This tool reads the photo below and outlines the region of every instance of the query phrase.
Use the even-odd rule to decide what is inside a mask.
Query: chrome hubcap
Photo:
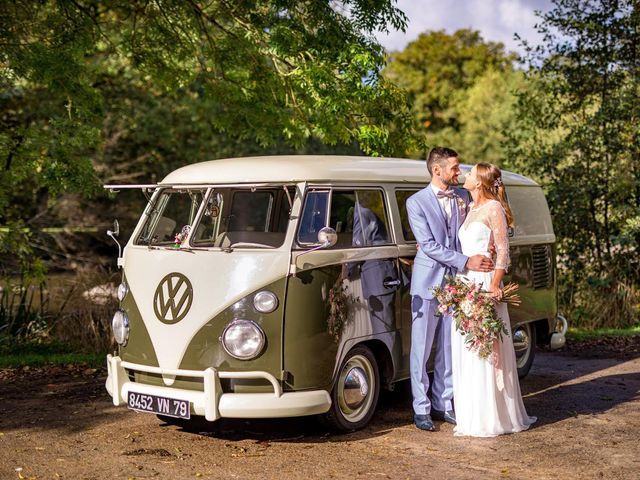
[[[520,368],[525,365],[529,357],[530,343],[530,325],[519,326],[513,333],[513,342],[517,363],[517,367]]]
[[[349,359],[342,369],[339,377],[337,386],[338,390],[337,394],[338,405],[345,419],[350,422],[358,422],[368,414],[373,402],[373,397],[372,393],[376,387],[373,367],[367,358],[361,355],[355,355]]]
[[[345,404],[351,409],[356,409],[361,406],[366,399],[369,389],[366,375],[363,369],[359,367],[354,367],[346,375],[344,383],[344,396]]]

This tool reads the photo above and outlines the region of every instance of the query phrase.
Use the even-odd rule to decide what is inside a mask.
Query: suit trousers
[[[410,361],[410,374],[413,399],[413,409],[415,414],[429,414],[432,408],[442,411],[453,410],[453,388],[451,350],[451,315],[442,316],[436,315],[438,303],[436,299],[426,299],[414,294],[412,298],[412,327]],[[427,373],[427,365],[435,338],[436,343],[432,392],[430,401],[427,394],[430,384],[429,377]]]

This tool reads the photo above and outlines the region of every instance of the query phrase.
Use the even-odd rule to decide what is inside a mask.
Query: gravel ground
[[[437,433],[418,431],[411,422],[411,397],[408,382],[400,383],[395,392],[384,394],[370,427],[348,435],[330,435],[313,417],[278,420],[226,420],[190,431],[164,423],[152,415],[137,413],[112,406],[104,389],[105,371],[78,367],[0,370],[0,479],[66,479],[221,478],[263,479],[316,478],[416,479],[428,477],[436,479],[499,478],[528,479],[640,479],[640,336],[625,340],[584,342],[559,352],[539,351],[531,372],[521,383],[527,411],[539,420],[528,432],[488,439],[456,438],[449,424],[439,424]]]

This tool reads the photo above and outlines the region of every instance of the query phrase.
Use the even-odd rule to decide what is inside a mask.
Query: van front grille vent
[[[533,280],[533,285],[534,289],[545,288],[551,287],[552,281],[550,246],[545,245],[543,246],[535,246],[531,248],[532,256]]]

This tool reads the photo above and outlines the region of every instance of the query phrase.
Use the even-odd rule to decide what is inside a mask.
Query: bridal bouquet
[[[452,309],[456,328],[465,338],[465,343],[470,350],[477,351],[480,358],[489,358],[493,352],[494,342],[501,341],[502,334],[508,334],[505,326],[495,309],[495,301],[488,292],[481,289],[482,285],[467,281],[459,277],[447,277],[444,287],[434,287],[434,295],[439,303],[438,311],[443,314]],[[503,297],[500,301],[514,305],[520,305],[520,299],[517,293],[518,285],[510,283],[503,288]]]

